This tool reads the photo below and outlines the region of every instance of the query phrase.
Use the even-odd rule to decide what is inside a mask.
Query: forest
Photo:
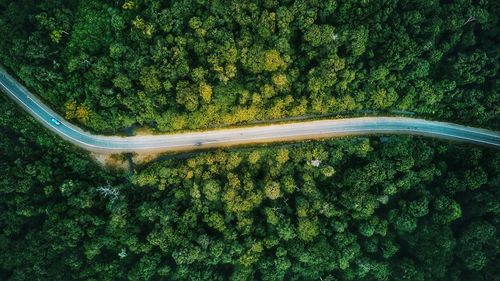
[[[430,138],[392,135],[356,137],[201,151],[187,155],[170,155],[125,171],[102,168],[85,152],[55,136],[5,96],[0,96],[0,280],[19,281],[85,280],[90,281],[206,280],[373,281],[500,281],[500,150]],[[143,126],[155,133],[209,128],[296,117],[327,115],[354,116],[367,112],[411,112],[415,116],[500,130],[500,1],[488,0],[243,0],[112,0],[108,1],[88,0],[0,0],[0,64],[67,120],[95,133],[117,134],[130,127]]]
[[[146,126],[157,132],[214,127],[263,120],[271,120],[308,115],[337,114],[341,116],[361,114],[367,110],[384,113],[394,110],[414,113],[422,117],[497,128],[500,123],[500,91],[498,82],[500,61],[500,2],[489,0],[426,1],[394,0],[373,1],[299,0],[229,1],[209,0],[62,1],[0,0],[0,62],[67,119],[100,133],[115,133],[132,125]]]
[[[13,103],[3,96],[0,105],[0,234],[0,280],[221,280],[450,280],[492,281],[500,278],[498,263],[500,252],[500,152],[496,150],[423,138],[402,136],[362,137],[244,149],[208,151],[194,156],[160,160],[125,174],[102,169],[85,154],[45,130],[30,117],[20,113]]]

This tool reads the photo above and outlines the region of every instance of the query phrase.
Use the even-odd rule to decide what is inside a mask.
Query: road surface
[[[454,140],[475,143],[500,148],[500,133],[477,128],[468,127],[455,124],[411,118],[393,117],[368,117],[341,119],[312,121],[273,125],[214,130],[210,131],[159,135],[123,137],[96,135],[86,132],[66,121],[44,104],[0,67],[0,89],[38,120],[42,124],[66,140],[87,150],[100,153],[145,152],[177,151],[213,147],[222,147],[232,145],[322,138],[359,135],[384,134],[406,134],[427,136]],[[60,121],[60,125],[54,124],[53,118]]]

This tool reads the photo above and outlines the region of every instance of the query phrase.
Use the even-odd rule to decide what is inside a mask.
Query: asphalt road
[[[229,129],[224,129],[199,132],[144,136],[123,137],[94,135],[86,132],[66,121],[43,103],[2,69],[0,67],[0,88],[5,93],[45,126],[66,140],[87,150],[102,153],[141,152],[150,152],[190,150],[212,147],[222,147],[232,145],[321,138],[360,135],[381,134],[403,134],[420,135],[474,143],[500,148],[500,133],[477,128],[468,127],[455,124],[411,118],[393,117],[368,117],[301,122],[285,124]],[[55,118],[60,121],[60,125],[54,124],[50,119]]]

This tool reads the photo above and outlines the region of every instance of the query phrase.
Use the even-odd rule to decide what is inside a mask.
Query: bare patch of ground
[[[138,165],[142,165],[154,160],[162,154],[160,153],[151,152],[149,153],[138,153],[134,154],[132,158],[134,163]]]
[[[119,170],[123,171],[127,171],[130,169],[130,165],[128,160],[125,155],[121,154],[103,154],[91,152],[91,157],[105,168]]]

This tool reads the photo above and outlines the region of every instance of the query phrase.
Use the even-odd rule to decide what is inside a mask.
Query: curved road
[[[199,132],[144,136],[122,137],[95,135],[86,132],[64,120],[21,85],[0,67],[0,89],[21,106],[46,127],[70,142],[87,150],[102,153],[142,152],[184,150],[212,147],[221,147],[230,145],[306,139],[313,139],[329,137],[375,134],[407,134],[428,136],[475,143],[500,148],[500,133],[491,131],[448,123],[409,118],[395,117],[368,117],[328,120],[312,121],[275,125],[216,130]],[[53,123],[52,118],[59,120],[60,125]]]

